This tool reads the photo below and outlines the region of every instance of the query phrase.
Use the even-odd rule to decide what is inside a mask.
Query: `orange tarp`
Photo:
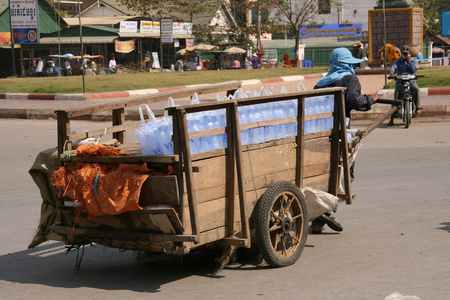
[[[81,211],[87,213],[91,216],[111,215],[115,215],[130,211],[134,211],[142,209],[139,205],[139,197],[142,185],[150,175],[154,175],[156,172],[148,168],[145,163],[139,164],[105,163],[85,163],[73,162],[65,165],[53,173],[52,178],[52,183],[62,191],[64,195],[74,200],[76,206],[80,205]],[[87,144],[78,147],[76,153],[78,155],[104,156],[119,155],[127,155],[117,148],[100,145]]]

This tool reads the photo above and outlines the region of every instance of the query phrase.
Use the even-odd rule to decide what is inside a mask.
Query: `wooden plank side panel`
[[[198,228],[199,232],[204,232],[216,228],[220,227],[225,226],[226,222],[226,198],[224,197],[222,198],[216,199],[198,204],[197,206],[198,218]],[[186,218],[185,222],[185,226],[186,230],[185,234],[191,234],[191,222],[190,218]],[[188,214],[189,207],[185,207],[185,214],[189,215]]]
[[[296,155],[296,149],[292,143],[264,147],[242,152],[244,172],[246,176],[244,184],[246,188],[246,210],[251,213],[258,199],[270,185],[280,180],[295,181]],[[219,156],[192,162],[199,172],[194,172],[196,201],[198,216],[198,232],[203,232],[227,225],[226,204],[226,156]],[[328,182],[330,166],[330,144],[328,136],[306,141],[304,152],[305,157],[304,176],[304,184],[328,191]],[[190,222],[187,217],[184,226],[189,231]],[[235,220],[240,220],[240,216],[236,213]],[[187,197],[186,192],[183,196],[186,204]],[[188,213],[187,204],[183,212]],[[237,200],[240,196],[235,193]]]
[[[243,152],[243,159],[244,173],[247,181],[250,178],[283,171],[296,168],[295,158],[296,160],[296,150],[293,143],[265,147]],[[224,155],[192,162],[194,166],[198,168],[199,172],[194,173],[195,189],[197,191],[207,188],[214,187],[225,183],[226,179],[226,160]],[[321,164],[330,162],[330,157],[331,145],[328,137],[325,137],[306,141],[304,150],[305,160],[305,166]]]

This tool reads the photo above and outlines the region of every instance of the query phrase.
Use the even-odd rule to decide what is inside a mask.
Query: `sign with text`
[[[355,24],[329,24],[314,26],[300,26],[300,38],[328,37],[333,37],[356,36],[361,36],[363,29],[362,23]]]
[[[39,33],[38,10],[38,4],[37,0],[15,0],[10,2],[10,8],[11,28],[13,36],[14,43],[39,43]]]
[[[173,43],[173,20],[171,19],[161,19],[160,22],[160,33],[161,43]]]
[[[141,19],[140,24],[140,32],[143,33],[152,33],[153,28],[152,23],[152,21],[142,21]]]
[[[158,56],[158,53],[156,52],[152,52],[153,63],[152,64],[152,68],[156,69],[160,69],[160,67],[161,69],[159,60]]]
[[[136,33],[137,31],[137,26],[138,22],[136,21],[121,21],[120,24],[120,32]]]
[[[160,28],[161,34],[173,34],[173,20],[171,19],[161,19],[160,22]]]
[[[192,35],[192,23],[188,23],[174,22],[173,25],[173,34],[177,34]]]

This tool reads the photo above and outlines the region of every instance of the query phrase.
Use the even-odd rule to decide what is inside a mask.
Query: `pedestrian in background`
[[[258,54],[254,53],[251,61],[252,63],[253,69],[260,69],[262,65],[262,63],[260,59],[257,55]]]

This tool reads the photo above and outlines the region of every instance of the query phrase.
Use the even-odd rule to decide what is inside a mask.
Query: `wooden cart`
[[[174,155],[154,156],[140,155],[140,147],[124,144],[125,151],[137,155],[124,157],[94,157],[84,158],[74,157],[70,159],[94,162],[146,163],[151,168],[162,170],[171,165],[175,171],[174,175],[150,177],[143,186],[140,197],[140,205],[145,209],[116,215],[107,215],[91,219],[85,214],[75,218],[75,209],[64,205],[62,199],[58,205],[58,220],[50,229],[69,244],[78,245],[94,242],[110,247],[151,252],[164,252],[182,255],[197,247],[216,246],[257,247],[268,264],[275,267],[286,266],[295,263],[304,248],[308,230],[308,213],[301,187],[309,186],[343,198],[349,205],[354,197],[351,192],[349,164],[349,145],[346,132],[343,88],[329,88],[317,90],[174,107],[168,110],[173,119],[173,135]],[[293,99],[298,99],[298,116],[248,124],[239,124],[239,109],[244,106]],[[287,123],[297,122],[297,136],[251,145],[241,145],[240,130]],[[197,132],[188,132],[186,114],[225,108],[227,127]],[[227,137],[227,148],[191,155],[189,141],[193,138],[226,133]],[[79,115],[81,111],[58,111],[59,152],[70,149],[71,142],[85,134],[70,135],[70,117]],[[305,115],[305,98],[323,95],[334,95],[334,112],[311,115]],[[133,127],[125,122],[123,107],[128,104],[112,103],[100,109],[114,109],[113,118],[114,126],[104,130],[124,141],[124,131]],[[333,129],[311,134],[304,134],[305,121],[334,116]],[[345,194],[337,194],[343,168]],[[91,108],[83,111],[91,113],[101,108]],[[93,131],[84,135],[95,136],[99,132]],[[139,104],[142,99],[132,104]]]

